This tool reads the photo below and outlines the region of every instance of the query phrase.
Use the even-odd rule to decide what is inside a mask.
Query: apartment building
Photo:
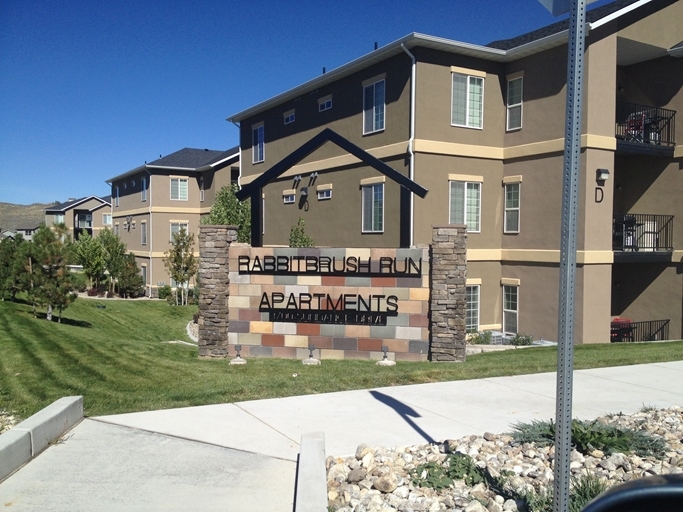
[[[45,225],[65,224],[72,239],[77,241],[83,232],[91,236],[97,236],[100,230],[111,227],[112,222],[110,196],[101,197],[95,196],[89,196],[77,199],[70,199],[66,202],[49,207],[45,211]]]
[[[128,251],[134,254],[150,296],[156,296],[158,287],[166,285],[175,286],[163,264],[164,253],[169,250],[173,235],[183,229],[196,235],[202,215],[208,214],[218,191],[239,178],[239,151],[236,147],[226,151],[185,148],[107,180],[112,189],[111,212],[113,230],[127,246]],[[198,244],[195,248],[198,257]]]
[[[426,197],[401,201],[401,186],[334,143],[324,143],[263,187],[257,244],[286,245],[290,228],[301,216],[316,245],[344,247],[394,247],[429,243],[432,224],[466,223],[468,232],[467,329],[524,333],[553,341],[557,336],[558,298],[568,33],[566,20],[513,39],[481,46],[414,33],[227,118],[240,125],[241,185],[248,185],[328,128],[429,191]],[[587,12],[576,293],[575,342],[596,343],[640,338],[681,339],[683,296],[683,148],[675,138],[683,127],[677,111],[683,109],[683,1],[670,0],[620,0]],[[613,329],[614,318],[628,318],[623,331]]]

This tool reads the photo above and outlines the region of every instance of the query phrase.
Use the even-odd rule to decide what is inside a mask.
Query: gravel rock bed
[[[1,434],[7,431],[21,420],[12,412],[4,410],[0,410],[0,434]]]
[[[522,510],[522,504],[501,496],[483,484],[468,486],[460,479],[448,488],[438,491],[434,489],[415,487],[409,471],[427,462],[442,462],[449,453],[458,452],[468,454],[479,468],[486,469],[494,477],[503,476],[506,481],[505,488],[522,493],[532,491],[542,493],[552,489],[554,448],[537,446],[533,443],[517,444],[508,434],[487,434],[467,436],[457,440],[447,440],[437,444],[426,444],[389,448],[359,445],[353,457],[327,457],[328,502],[331,510],[342,512],[430,512],[453,511],[476,512],[497,512]],[[664,440],[668,446],[662,458],[642,457],[632,454],[614,453],[610,455],[596,449],[586,456],[574,450],[571,455],[571,473],[577,477],[587,473],[602,478],[612,485],[651,475],[683,473],[683,407],[673,407],[665,409],[646,410],[630,415],[608,415],[597,419],[602,423],[649,433]]]

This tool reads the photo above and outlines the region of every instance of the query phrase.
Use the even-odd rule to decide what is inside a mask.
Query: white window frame
[[[64,219],[64,215],[63,213],[61,214],[54,214],[54,224],[62,224],[65,222]]]
[[[102,222],[103,226],[107,226],[112,225],[112,214],[110,213],[103,213],[102,216]]]
[[[145,177],[141,178],[141,201],[144,202],[147,200],[147,180]]]
[[[294,204],[296,201],[296,194],[284,194],[283,197],[283,203],[286,204]]]
[[[331,109],[333,104],[331,95],[328,97],[322,98],[318,100],[318,108],[319,112],[323,112]]]
[[[521,224],[521,213],[520,209],[521,201],[521,182],[504,183],[504,233],[519,233]],[[508,202],[508,192],[516,187],[517,191],[516,198],[516,206],[512,205]],[[509,218],[516,214],[517,220],[516,230],[510,226]]]
[[[252,126],[252,164],[260,163],[265,161],[264,123],[260,123],[260,124]]]
[[[115,188],[114,202],[114,206],[117,207],[119,206],[119,196],[120,198],[119,188],[117,185]]]
[[[384,233],[384,182],[377,183],[361,184],[362,192],[361,200],[362,208],[362,233]],[[373,205],[369,213],[370,217],[367,217],[368,214],[366,206],[368,200]],[[378,203],[379,209],[379,217],[375,215],[376,211],[376,202]],[[372,195],[367,199],[368,193]]]
[[[482,181],[449,180],[449,224],[458,224],[462,223],[466,224],[468,233],[481,233],[482,190]],[[458,217],[454,218],[453,211],[453,202],[454,184],[462,184],[464,195],[462,202],[463,206],[462,217],[463,222],[459,222]],[[476,209],[476,227],[467,222],[468,218],[473,212],[468,212],[470,199],[468,190],[478,189],[477,195],[478,203],[475,205]]]
[[[147,222],[145,221],[141,221],[141,245],[146,247],[147,243]]]
[[[326,200],[330,200],[332,197],[332,189],[326,189],[322,190],[317,190],[317,198],[319,201]]]
[[[523,119],[523,76],[508,77],[507,84],[507,91],[506,98],[507,110],[506,131],[514,131],[522,129]],[[511,86],[516,83],[520,83],[519,98],[513,98],[511,92]],[[511,125],[511,112],[519,110],[519,125]]]
[[[477,72],[471,74],[464,70],[452,71],[451,75],[451,125],[453,126],[477,129],[483,129],[485,86],[485,74]],[[459,122],[455,118],[454,112],[456,104],[456,78],[465,80],[466,89],[465,94],[465,105],[459,104],[460,109],[464,112],[464,122]],[[480,98],[476,97],[474,88],[476,82],[480,82],[481,91]],[[478,117],[479,123],[475,122]],[[481,101],[476,102],[477,99]]]
[[[385,116],[386,90],[386,80],[383,78],[363,86],[363,135],[375,133],[385,130],[386,120]],[[368,118],[369,114],[373,118]],[[381,94],[381,98],[377,95]]]
[[[507,335],[516,335],[519,331],[519,286],[513,285],[503,285],[503,332]],[[512,295],[514,295],[514,309],[510,308],[511,303],[507,301],[508,292]],[[514,317],[514,330],[508,328],[510,323],[507,319]]]
[[[284,125],[290,124],[294,122],[295,120],[295,110],[291,110],[289,111],[284,113],[283,116]]]
[[[172,243],[173,241],[174,230],[174,226],[178,226],[177,232],[181,232],[180,231],[184,226],[186,233],[189,233],[189,222],[185,221],[171,221],[169,224],[170,232],[169,243]]]
[[[170,177],[170,199],[177,201],[188,201],[189,197],[189,182],[188,178],[180,177]],[[173,190],[173,183],[175,180],[177,183],[177,197],[174,197]],[[181,185],[181,184],[184,184],[184,191]]]
[[[466,285],[466,332],[478,332],[480,323],[480,301],[481,295],[480,290],[481,286],[477,284],[478,285]],[[470,322],[470,317],[474,317],[474,322]]]

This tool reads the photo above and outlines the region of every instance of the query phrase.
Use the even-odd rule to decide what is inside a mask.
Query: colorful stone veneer
[[[303,359],[309,356],[309,345],[315,346],[314,356],[323,359],[379,359],[383,357],[382,346],[387,346],[389,359],[414,361],[427,360],[430,336],[430,282],[429,249],[425,247],[405,249],[329,248],[255,248],[242,244],[231,244],[229,251],[229,345],[241,344],[243,357],[278,357]],[[286,321],[272,321],[268,306],[278,314],[296,311],[306,314],[309,309],[318,310],[319,315],[329,313],[334,316],[333,305],[340,307],[339,296],[346,296],[348,307],[362,310],[343,319],[337,316],[338,323],[348,320],[371,324],[317,323],[297,323]],[[395,314],[379,320],[387,325],[376,325],[364,315],[367,303],[372,304],[372,310],[395,310]],[[346,261],[351,272],[344,275],[334,275],[327,270],[341,269]],[[282,264],[281,272],[273,272],[274,260]],[[362,272],[352,272],[360,261]],[[417,262],[421,263],[421,272],[417,274]],[[273,297],[283,301],[274,305]],[[269,265],[269,273],[260,271]]]

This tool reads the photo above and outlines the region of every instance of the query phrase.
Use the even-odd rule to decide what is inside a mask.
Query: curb
[[[301,435],[300,451],[297,470],[295,503],[294,512],[320,512],[328,509],[325,461],[325,441],[324,432],[315,432]]]
[[[0,436],[0,480],[2,480],[41,452],[71,428],[83,418],[83,396],[72,396],[61,398],[15,426],[10,430]]]

